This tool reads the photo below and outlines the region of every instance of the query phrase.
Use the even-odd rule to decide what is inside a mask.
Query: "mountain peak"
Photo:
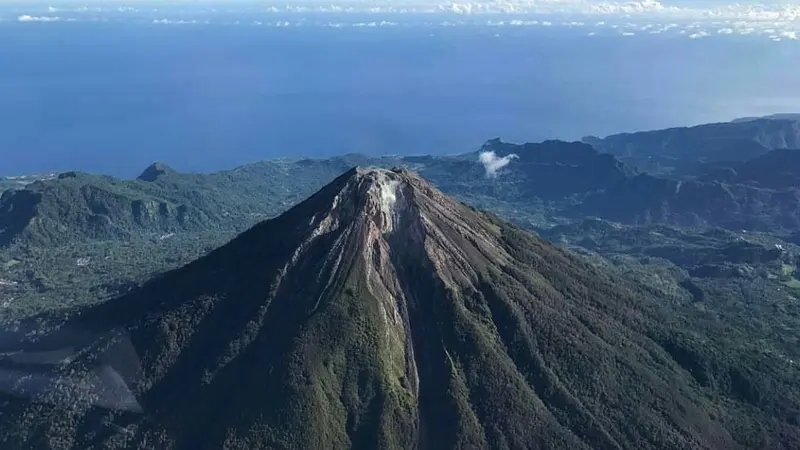
[[[343,187],[332,199],[328,210],[323,214],[315,214],[312,222],[316,221],[319,227],[314,233],[320,233],[325,231],[326,227],[335,226],[346,216],[351,220],[362,217],[366,218],[381,231],[386,232],[392,231],[400,217],[399,212],[408,206],[405,200],[404,195],[417,177],[410,172],[398,169],[392,170],[376,168],[368,168],[356,167],[344,175],[346,181]]]
[[[340,186],[333,190],[329,199],[314,211],[308,221],[310,227],[300,248],[308,248],[310,241],[332,232],[344,234],[364,252],[370,253],[377,249],[394,258],[412,253],[427,259],[451,262],[461,260],[463,256],[469,255],[475,258],[491,256],[500,260],[505,259],[496,241],[498,237],[481,214],[462,204],[445,196],[432,185],[414,172],[404,168],[385,169],[356,167],[341,177],[342,183],[331,183]],[[469,248],[471,252],[455,253],[455,248]],[[371,256],[365,255],[367,262],[374,262]],[[464,259],[461,263],[468,265],[474,262]],[[378,272],[383,268],[375,267]]]
[[[163,163],[159,162],[155,162],[147,167],[137,179],[142,181],[153,182],[159,179],[164,176],[171,174],[178,173],[174,169]]]

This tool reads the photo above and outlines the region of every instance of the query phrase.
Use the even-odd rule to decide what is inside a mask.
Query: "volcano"
[[[410,171],[354,168],[279,217],[261,223],[192,264],[160,276],[127,295],[81,312],[59,329],[32,342],[8,364],[45,365],[41,376],[17,382],[0,405],[0,438],[6,448],[311,449],[683,449],[790,448],[798,442],[797,426],[775,419],[770,412],[702,383],[672,339],[669,317],[658,300],[632,284],[506,222],[448,198],[423,179]],[[753,442],[749,430],[756,426],[781,439]]]

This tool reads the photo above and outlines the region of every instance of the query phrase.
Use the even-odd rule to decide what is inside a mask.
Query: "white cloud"
[[[800,32],[800,4],[772,2],[763,4],[728,0],[701,3],[684,1],[678,6],[674,0],[390,0],[337,0],[323,2],[318,0],[298,0],[288,3],[266,0],[257,13],[268,17],[252,17],[240,25],[262,24],[269,27],[288,20],[293,26],[301,25],[300,21],[317,13],[336,13],[336,18],[304,21],[302,26],[351,27],[356,25],[340,16],[351,13],[360,15],[352,21],[362,23],[366,27],[423,26],[420,21],[400,19],[405,15],[416,13],[438,13],[442,16],[423,25],[445,27],[485,23],[492,26],[511,26],[580,27],[584,26],[607,27],[625,31],[620,35],[639,34],[659,34],[678,27],[674,32],[697,38],[710,35],[757,34],[763,37],[777,37],[787,40],[795,40]],[[68,3],[58,3],[54,6],[33,6],[19,10],[17,20],[23,22],[91,21],[118,19],[121,12],[129,20],[169,24],[202,23],[232,23],[221,13],[237,11],[239,7],[233,4],[221,9],[183,6],[184,2],[172,2],[169,8],[156,8],[154,4],[146,7],[142,3],[124,2],[120,0],[97,6],[72,6]],[[463,21],[453,18],[454,14],[463,17]],[[485,19],[474,17],[486,13]]]
[[[378,22],[356,22],[352,23],[342,22],[329,22],[321,26],[332,28],[374,28],[395,27],[401,24],[394,22],[389,22],[385,20]],[[299,26],[300,22],[293,23],[285,21],[281,21],[268,24],[270,26],[281,28],[285,28],[293,25],[295,26]]]
[[[284,4],[273,0],[274,4],[265,7],[264,11],[275,12],[335,12],[386,13],[443,12],[464,15],[491,13],[522,14],[578,14],[592,16],[624,16],[673,17],[685,20],[736,20],[759,21],[800,21],[800,4],[749,4],[733,2],[717,6],[676,6],[656,0],[470,0],[443,1],[415,0],[382,1],[378,3],[373,0],[340,0],[336,3],[324,3],[308,0],[293,4]]]
[[[707,2],[703,5],[692,2],[682,2],[682,6],[675,6],[673,1],[646,0],[437,0],[336,0],[329,2],[314,0],[297,0],[288,3],[277,0],[266,0],[260,11],[268,13],[308,12],[355,13],[421,13],[444,12],[465,15],[488,13],[525,14],[576,14],[592,16],[617,15],[624,17],[647,16],[677,17],[686,20],[738,20],[783,22],[800,21],[800,5],[795,2],[777,1],[762,3],[728,0],[724,3],[716,2]],[[87,6],[75,7],[68,4],[48,7],[50,13],[68,11],[72,12],[89,11],[136,11],[130,5],[142,2],[121,2],[113,1],[103,6]],[[187,7],[186,11],[196,9]]]
[[[484,167],[487,177],[492,178],[497,177],[499,170],[507,166],[513,160],[518,158],[518,155],[512,154],[502,157],[498,157],[494,151],[484,151],[479,154],[478,160]]]
[[[636,34],[633,32],[628,31],[624,31],[620,33],[623,36],[633,36]]]
[[[588,2],[588,11],[597,14],[629,14],[646,13],[670,11],[677,11],[677,8],[665,6],[660,2],[655,0],[639,0],[641,1],[617,2],[610,2],[602,1]]]
[[[166,19],[155,19],[151,22],[154,24],[167,25],[180,25],[201,24],[206,24],[209,22],[202,22],[195,20],[173,20],[164,18]]]
[[[20,22],[54,22],[61,21],[62,18],[55,16],[41,16],[21,15],[16,19]]]

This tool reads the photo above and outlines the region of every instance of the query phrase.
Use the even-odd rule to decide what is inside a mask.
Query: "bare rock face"
[[[682,449],[791,448],[800,442],[798,427],[780,418],[781,411],[790,410],[796,389],[768,373],[737,372],[739,386],[763,378],[780,393],[781,405],[698,382],[694,367],[709,367],[729,373],[723,363],[678,339],[658,301],[630,285],[509,224],[450,199],[410,171],[355,168],[277,218],[259,224],[222,247],[183,268],[165,274],[125,296],[87,310],[61,328],[14,353],[8,365],[26,361],[25,370],[36,371],[35,383],[17,383],[0,404],[0,439],[7,448],[331,449],[531,449]]]

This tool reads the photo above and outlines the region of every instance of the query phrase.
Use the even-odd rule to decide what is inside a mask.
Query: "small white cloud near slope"
[[[484,151],[479,154],[479,162],[483,165],[486,172],[486,176],[490,178],[494,178],[498,176],[498,172],[509,164],[513,160],[518,158],[518,155],[512,154],[502,157],[498,157],[494,151]]]

